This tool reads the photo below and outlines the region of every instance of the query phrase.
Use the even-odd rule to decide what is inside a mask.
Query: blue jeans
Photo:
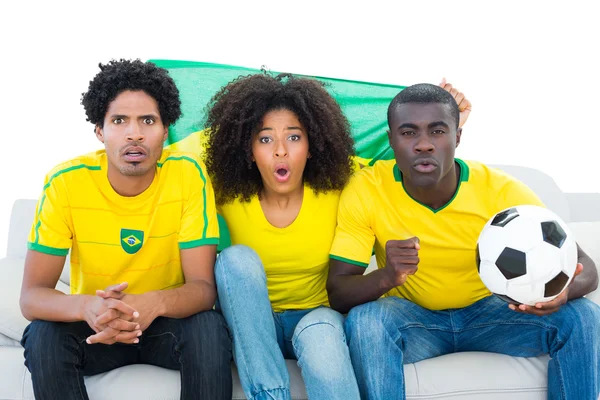
[[[309,399],[339,399],[348,400],[359,399],[359,394],[345,338],[342,315],[327,307],[304,310],[293,310],[276,313],[272,311],[267,289],[265,272],[257,253],[245,246],[237,245],[226,249],[219,255],[215,267],[219,304],[233,336],[234,354],[242,387],[247,399],[290,399],[290,380],[284,358],[298,359]]]
[[[232,396],[231,354],[231,341],[223,316],[211,309],[183,319],[157,318],[143,333],[138,344],[117,344],[110,345],[98,344],[88,345],[84,340],[95,332],[84,322],[63,323],[35,320],[26,328],[21,342],[25,349],[25,364],[31,373],[35,398],[41,400],[75,400],[88,399],[83,377],[102,373],[127,365],[141,363],[181,371],[181,399],[217,399],[230,400]]]
[[[548,353],[551,358],[548,369],[548,395],[550,399],[585,400],[597,400],[600,388],[600,307],[585,298],[570,301],[554,314],[542,317],[517,313],[509,309],[506,303],[495,296],[489,296],[466,308],[437,311],[427,310],[407,300],[394,297],[388,297],[353,308],[348,315],[345,325],[352,360],[363,399],[405,399],[405,385],[402,365],[454,352],[473,351],[493,352],[520,357],[533,357]]]

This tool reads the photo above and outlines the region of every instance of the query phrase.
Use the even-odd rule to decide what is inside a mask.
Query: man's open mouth
[[[127,149],[123,152],[123,156],[126,162],[140,162],[144,160],[146,156],[146,152],[142,148],[136,147],[132,147]]]

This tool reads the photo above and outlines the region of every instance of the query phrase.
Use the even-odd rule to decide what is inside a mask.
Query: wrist
[[[166,309],[165,303],[163,300],[162,291],[158,290],[159,291],[153,291],[147,292],[141,295],[151,306],[152,312],[154,318],[164,316],[166,313]]]
[[[389,275],[388,272],[387,268],[384,268],[380,269],[376,270],[378,271],[374,271],[374,273],[379,273],[379,288],[384,291],[384,293],[389,291],[390,290],[395,287],[392,280]]]
[[[85,311],[87,307],[89,302],[92,301],[95,296],[89,295],[76,295],[78,298],[78,305],[76,309],[77,313],[76,317],[78,321],[86,321],[86,315]]]

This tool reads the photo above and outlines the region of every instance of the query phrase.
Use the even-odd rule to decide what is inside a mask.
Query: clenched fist
[[[389,281],[390,285],[394,287],[403,285],[407,279],[408,275],[412,275],[417,272],[419,260],[418,253],[420,249],[419,240],[416,236],[405,240],[389,240],[386,244],[386,264],[383,270],[385,275]]]

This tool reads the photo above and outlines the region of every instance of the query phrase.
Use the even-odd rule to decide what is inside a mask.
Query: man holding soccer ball
[[[508,175],[479,163],[455,159],[455,150],[461,139],[457,101],[445,90],[433,85],[419,84],[405,89],[395,97],[388,108],[389,142],[395,154],[395,160],[379,161],[372,167],[359,171],[344,191],[340,200],[337,229],[331,252],[331,262],[327,286],[331,307],[347,314],[346,329],[351,357],[363,399],[405,399],[405,389],[402,365],[454,352],[465,351],[493,352],[530,358],[546,353],[551,357],[548,370],[548,394],[551,399],[597,400],[600,389],[600,307],[582,296],[596,289],[598,282],[596,267],[590,258],[578,247],[578,264],[571,284],[554,300],[532,306],[507,304],[496,296],[492,296],[479,277],[476,264],[475,249],[479,234],[490,217],[507,208],[526,204],[543,206],[538,197],[522,183]],[[374,247],[379,270],[363,275]]]

